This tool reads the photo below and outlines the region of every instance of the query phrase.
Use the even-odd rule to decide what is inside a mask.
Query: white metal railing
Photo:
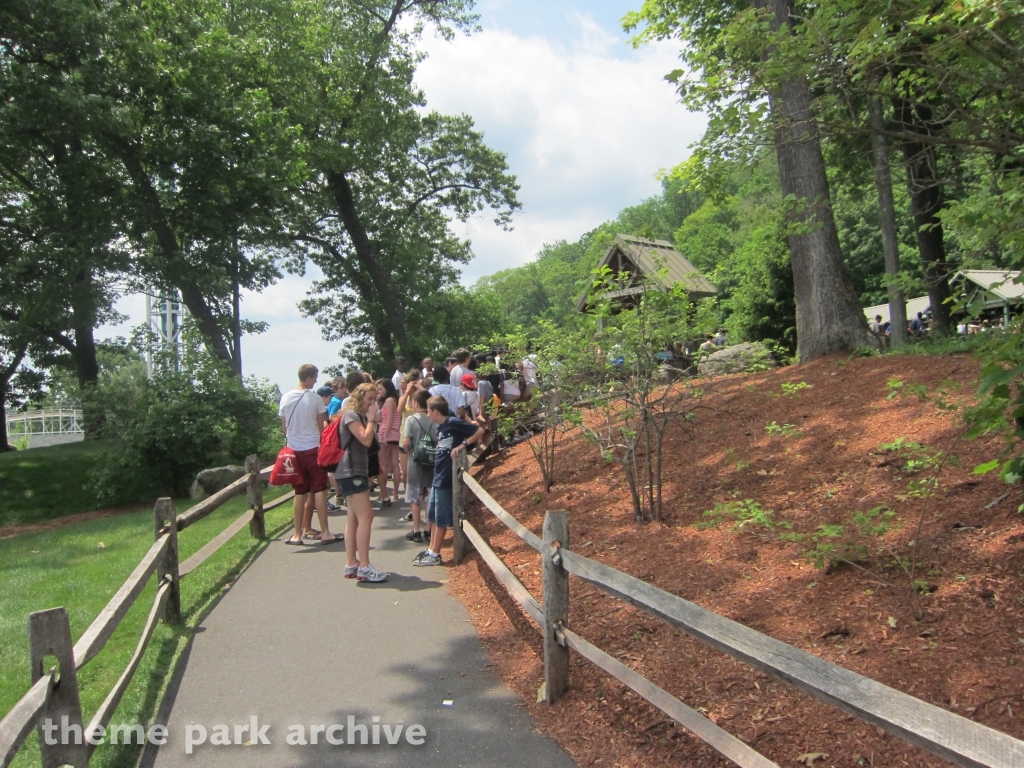
[[[23,413],[7,414],[6,423],[6,431],[8,438],[16,438],[28,435],[53,435],[82,434],[84,431],[80,425],[82,418],[82,411],[77,409],[45,409],[40,411]]]

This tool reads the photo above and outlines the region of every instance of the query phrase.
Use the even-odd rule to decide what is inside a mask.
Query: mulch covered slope
[[[808,652],[1004,732],[1024,739],[1024,516],[1017,514],[1022,495],[992,475],[973,475],[972,468],[996,454],[1000,439],[960,440],[961,422],[914,395],[913,385],[948,389],[950,399],[970,398],[979,369],[972,357],[907,357],[872,359],[832,357],[767,373],[724,377],[708,384],[699,440],[669,439],[665,513],[662,523],[636,524],[623,476],[578,435],[569,436],[560,451],[554,489],[545,495],[528,446],[520,445],[485,463],[477,478],[504,507],[539,535],[545,509],[569,511],[571,548]],[[573,578],[570,623],[574,630],[782,765],[849,766],[943,765],[943,761],[721,654],[661,622]],[[694,737],[585,660],[573,657],[569,693],[553,707],[535,703],[543,675],[540,634],[475,555],[450,573],[450,588],[466,604],[500,674],[523,698],[540,729],[554,737],[582,766],[649,766],[730,764]],[[894,530],[866,541],[871,555],[860,569],[843,565],[826,572],[807,562],[804,552],[812,545],[784,542],[762,527],[699,529],[693,525],[717,502],[752,499],[800,532],[812,533],[822,524],[850,525],[850,514],[883,505],[895,511]],[[539,557],[470,496],[470,519],[539,600],[541,590]],[[899,437],[955,454],[960,466],[944,465],[934,497],[921,500],[907,490],[928,474],[906,472],[906,458],[878,449]],[[921,518],[918,570],[925,593],[917,597],[895,556],[909,558]],[[794,425],[788,434],[767,434],[769,423]],[[783,394],[783,382],[811,385]]]

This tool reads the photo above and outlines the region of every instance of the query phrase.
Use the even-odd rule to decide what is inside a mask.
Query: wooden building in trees
[[[598,270],[607,265],[624,286],[608,293],[608,297],[612,299],[622,308],[630,308],[636,305],[645,291],[654,288],[667,291],[677,284],[684,286],[690,303],[717,295],[717,288],[696,270],[694,266],[667,241],[646,239],[624,234],[617,234],[597,266]],[[587,312],[593,305],[590,287],[577,300],[577,311]]]

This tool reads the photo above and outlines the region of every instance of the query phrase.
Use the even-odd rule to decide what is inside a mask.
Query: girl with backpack
[[[339,463],[335,474],[341,495],[346,499],[348,511],[345,540],[347,561],[343,577],[374,583],[385,581],[389,574],[377,570],[369,561],[370,538],[374,512],[370,501],[369,482],[369,454],[377,448],[375,427],[366,416],[368,411],[374,404],[377,389],[371,384],[362,384],[355,388],[341,414],[340,439],[345,452]]]

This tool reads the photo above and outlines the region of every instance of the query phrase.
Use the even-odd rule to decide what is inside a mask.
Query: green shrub
[[[695,524],[698,529],[707,529],[728,521],[734,522],[730,531],[738,531],[748,527],[758,527],[770,530],[778,528],[791,528],[791,523],[774,519],[774,511],[765,509],[757,502],[750,499],[741,501],[719,502],[714,508],[703,513],[703,520]]]
[[[118,447],[93,476],[98,498],[108,502],[121,496],[142,477],[157,485],[162,493],[179,497],[187,495],[193,477],[200,469],[243,460],[246,455],[257,453],[266,463],[281,445],[280,428],[269,386],[250,380],[243,382],[220,364],[199,351],[191,353],[179,371],[167,364],[149,381],[140,360],[112,372],[100,383],[93,395],[104,413],[104,435],[117,440]]]

